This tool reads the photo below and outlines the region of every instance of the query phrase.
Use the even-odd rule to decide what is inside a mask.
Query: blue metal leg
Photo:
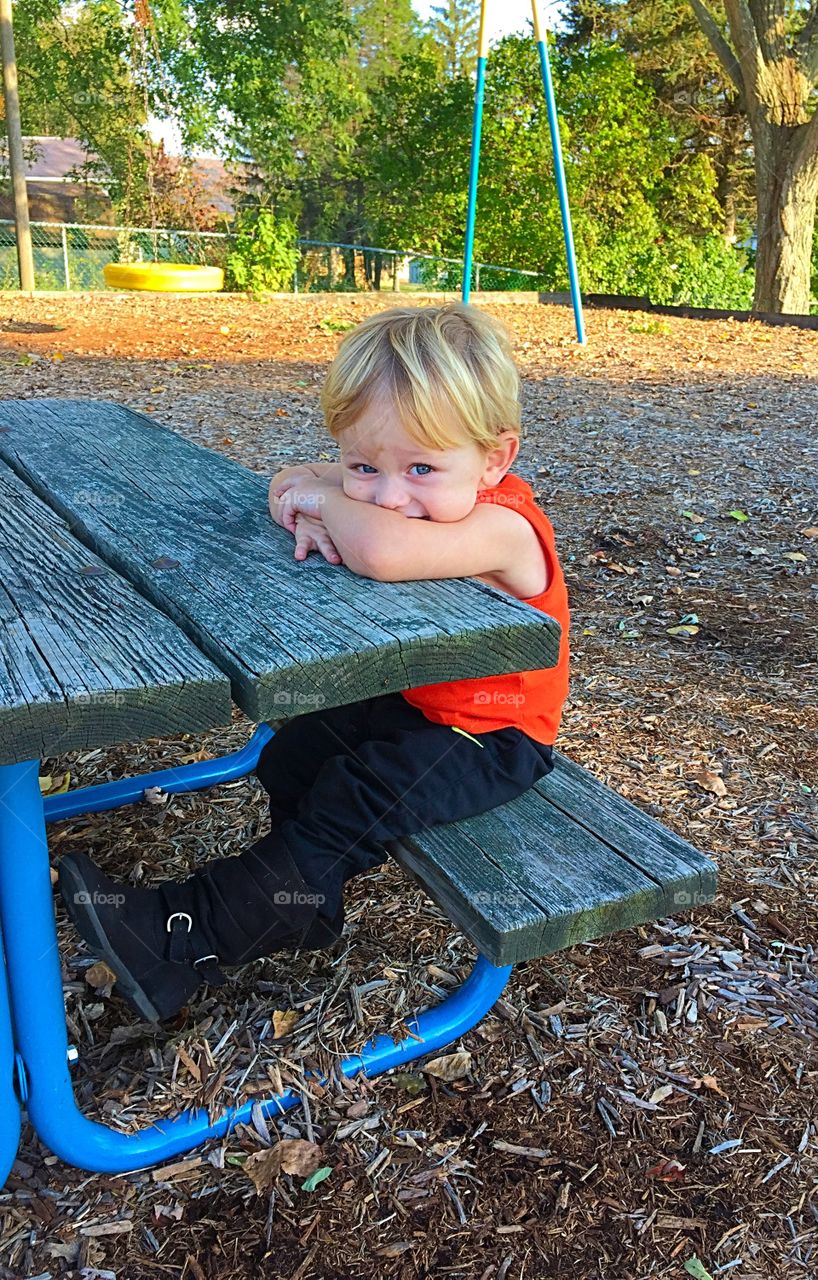
[[[99,1172],[123,1172],[145,1168],[186,1151],[207,1139],[225,1137],[237,1123],[251,1123],[252,1102],[227,1110],[212,1124],[204,1110],[188,1111],[171,1120],[163,1120],[136,1134],[122,1134],[88,1119],[78,1110],[72,1089],[67,1058],[67,1038],[46,836],[44,806],[39,787],[37,761],[0,768],[0,923],[5,934],[10,996],[18,1051],[23,1059],[27,1081],[29,1117],[40,1138],[61,1158],[81,1168]],[[443,1002],[407,1023],[411,1035],[397,1044],[388,1036],[377,1036],[361,1053],[342,1060],[337,1069],[350,1078],[362,1072],[370,1077],[446,1046],[472,1028],[495,1003],[510,976],[511,966],[497,968],[480,955],[467,982]],[[271,1119],[300,1104],[300,1095],[290,1090],[259,1102],[266,1116]]]
[[[20,1108],[14,1087],[14,1047],[2,942],[0,936],[0,1188],[3,1185],[17,1154],[20,1136]]]
[[[146,788],[159,787],[165,792],[178,793],[201,789],[243,776],[255,768],[261,751],[273,735],[273,731],[267,724],[261,724],[243,749],[226,756],[171,768],[131,778],[74,790],[61,795],[48,796],[44,802],[46,821],[50,822],[69,818],[82,813],[107,810],[140,800]]]

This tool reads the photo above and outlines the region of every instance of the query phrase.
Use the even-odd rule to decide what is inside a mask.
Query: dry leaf
[[[728,1098],[728,1096],[719,1085],[717,1079],[711,1075],[706,1075],[692,1081],[691,1084],[694,1089],[703,1088],[710,1090],[717,1093],[724,1098]]]
[[[292,1031],[299,1021],[301,1016],[298,1010],[287,1010],[287,1011],[275,1010],[272,1016],[273,1028],[273,1039],[280,1038],[288,1034]]]
[[[43,796],[57,795],[66,793],[69,789],[71,777],[70,772],[67,772],[59,778],[55,778],[49,775],[42,775],[39,779],[40,791]]]
[[[262,1194],[270,1190],[276,1177],[281,1173],[287,1173],[297,1177],[307,1178],[321,1167],[323,1157],[321,1147],[302,1139],[285,1139],[274,1146],[251,1154],[243,1164],[243,1168],[256,1187],[257,1194]]]
[[[699,633],[699,627],[694,624],[682,624],[667,629],[667,633],[674,636],[682,635],[685,636],[691,636]]]
[[[204,747],[197,751],[189,753],[180,757],[180,763],[185,764],[204,761],[213,758],[213,754]]]
[[[98,961],[85,971],[85,981],[99,994],[104,997],[109,997],[116,981],[116,975],[104,961]]]
[[[261,1195],[270,1191],[281,1170],[281,1159],[279,1149],[281,1143],[275,1146],[254,1152],[247,1157],[242,1166],[243,1170],[254,1184],[257,1194]]]
[[[652,1104],[659,1104],[670,1096],[673,1092],[673,1086],[668,1084],[656,1088],[648,1100]]]
[[[695,776],[694,781],[703,789],[719,797],[723,797],[727,795],[727,789],[723,779],[720,775],[709,770],[703,769]]]
[[[163,805],[169,800],[169,794],[157,786],[145,788],[143,794],[144,800],[150,804],[155,805]]]
[[[470,1053],[465,1051],[461,1051],[453,1054],[442,1056],[434,1059],[422,1068],[425,1073],[447,1082],[462,1078],[468,1074],[471,1069],[472,1057]]]
[[[685,1166],[673,1158],[661,1162],[646,1171],[648,1177],[652,1177],[665,1182],[675,1182],[684,1180]]]
[[[802,536],[813,538],[818,538],[818,526],[812,526],[807,528],[806,528],[801,531]]]
[[[783,558],[797,562],[806,562],[808,558],[804,553],[797,551],[783,552]]]
[[[281,1154],[281,1171],[299,1177],[308,1177],[321,1166],[323,1155],[321,1147],[304,1139],[287,1139],[281,1141],[274,1150],[279,1150]]]

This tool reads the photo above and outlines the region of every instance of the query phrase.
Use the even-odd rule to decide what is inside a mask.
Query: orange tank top
[[[531,487],[519,477],[508,473],[496,487],[478,493],[477,501],[511,505],[532,524],[539,537],[548,568],[548,585],[545,592],[523,601],[555,618],[562,628],[558,664],[552,668],[433,684],[404,691],[402,696],[433,722],[455,726],[468,732],[481,733],[513,726],[540,743],[552,745],[556,739],[563,707],[568,691],[569,633],[569,611],[566,587],[556,548],[553,528],[547,517],[535,503]]]

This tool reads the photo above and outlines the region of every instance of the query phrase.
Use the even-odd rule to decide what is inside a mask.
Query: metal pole
[[[486,0],[481,0],[477,68],[470,161],[467,219],[463,268],[462,301],[468,303],[471,290],[472,259],[475,224],[484,95],[485,73],[488,50],[488,37],[486,19]]]
[[[576,263],[569,204],[559,132],[559,127],[548,52],[545,27],[541,28],[538,0],[532,0],[532,8],[535,39],[537,44],[546,103],[554,166],[559,201],[577,338],[578,343],[584,344],[586,340],[580,288]]]
[[[67,234],[65,224],[61,229],[61,234],[64,270],[64,286],[67,291],[71,289],[70,277],[68,251]]]
[[[398,291],[398,258],[397,254],[393,254],[392,277],[392,287],[393,291]]]
[[[9,163],[13,189],[15,226],[20,288],[25,291],[34,291],[35,281],[23,152],[16,63],[12,18],[12,0],[0,0],[0,51],[2,55],[6,124],[9,150]]]

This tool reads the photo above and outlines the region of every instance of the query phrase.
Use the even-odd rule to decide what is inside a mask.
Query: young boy
[[[294,536],[296,560],[315,552],[357,574],[383,581],[475,576],[553,616],[563,626],[559,663],[552,669],[431,685],[303,715],[284,723],[261,754],[256,774],[270,797],[271,832],[241,854],[212,861],[188,879],[148,889],[115,884],[84,854],[65,854],[60,863],[60,889],[69,914],[84,939],[117,973],[117,990],[143,1016],[154,1021],[172,1017],[203,983],[224,983],[217,964],[239,965],[284,949],[328,947],[343,931],[343,883],[385,861],[384,843],[430,826],[469,817],[511,800],[548,773],[568,680],[568,603],[550,522],[534,503],[530,486],[509,472],[519,449],[519,381],[505,333],[493,320],[468,306],[391,310],[370,317],[344,338],[320,397],[328,428],[340,447],[341,462],[284,468],[270,482],[270,514]]]

